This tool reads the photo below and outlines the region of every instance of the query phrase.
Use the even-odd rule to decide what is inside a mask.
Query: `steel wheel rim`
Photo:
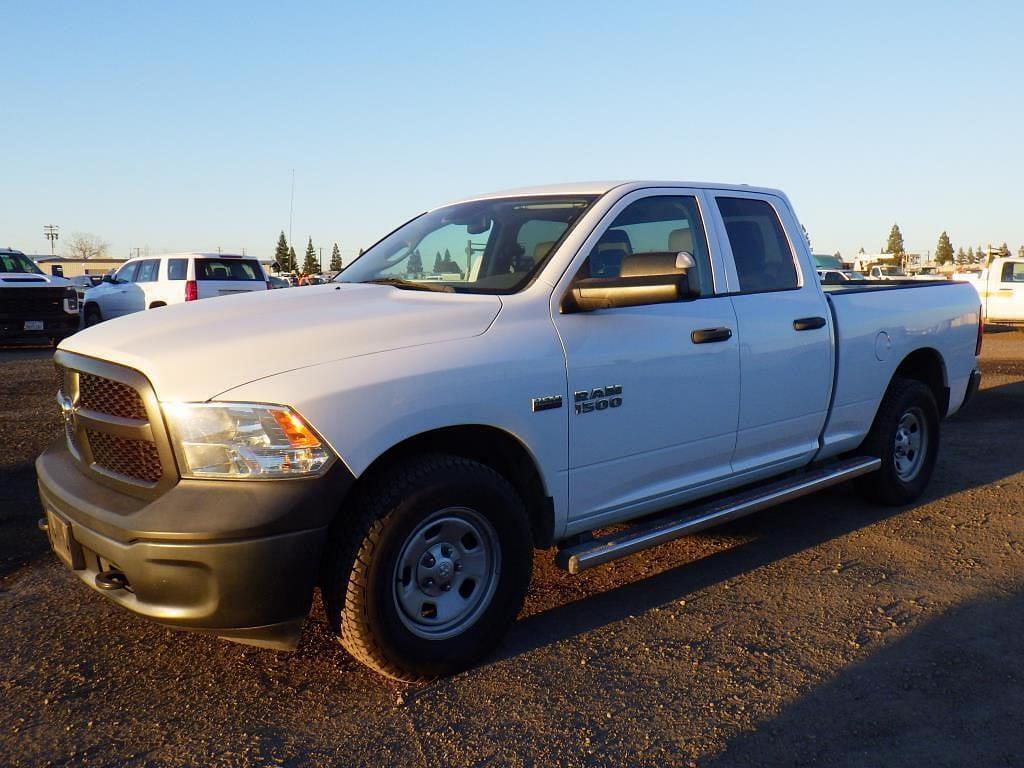
[[[899,479],[905,482],[911,482],[919,473],[923,465],[928,447],[928,437],[925,416],[920,408],[914,407],[904,412],[898,423],[893,446],[893,461],[896,473]]]
[[[393,596],[398,616],[409,631],[422,638],[439,640],[458,635],[474,623],[489,605],[496,589],[500,570],[500,551],[497,534],[492,524],[475,510],[463,507],[449,507],[433,513],[420,523],[404,541],[395,566]]]

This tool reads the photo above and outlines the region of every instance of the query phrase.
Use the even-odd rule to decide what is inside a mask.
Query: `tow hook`
[[[125,589],[128,585],[128,580],[124,573],[114,570],[108,570],[98,573],[95,577],[95,583],[98,589],[106,591],[111,591]]]
[[[39,518],[37,522],[37,527],[40,531],[44,533],[48,533],[48,529],[49,527],[47,519],[45,518]]]

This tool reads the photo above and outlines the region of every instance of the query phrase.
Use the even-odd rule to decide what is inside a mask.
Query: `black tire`
[[[89,305],[85,308],[84,315],[84,327],[90,327],[99,324],[102,320],[102,316],[98,307],[94,305]]]
[[[875,456],[883,461],[879,471],[860,477],[857,482],[859,491],[869,500],[883,505],[896,506],[907,504],[915,500],[923,493],[931,478],[938,451],[940,433],[938,409],[934,395],[929,387],[917,380],[897,378],[890,385],[884,397],[869,433],[858,452],[862,455]],[[923,442],[917,453],[907,452],[906,440],[901,440],[903,451],[902,456],[896,444],[901,425],[908,416],[918,423]],[[900,471],[913,466],[916,461],[916,471]]]
[[[521,609],[532,571],[533,545],[524,503],[509,482],[491,468],[467,459],[445,455],[428,455],[412,458],[374,476],[358,491],[351,508],[342,510],[329,536],[322,587],[326,612],[344,648],[359,661],[389,677],[406,682],[423,682],[463,670],[494,649]],[[481,578],[479,587],[467,574],[452,576],[445,589],[461,593],[466,582],[470,582],[468,598],[479,601],[472,614],[442,637],[423,637],[420,633],[433,630],[416,624],[430,619],[414,618],[402,600],[432,600],[420,588],[419,563],[431,561],[431,565],[460,566],[461,542],[455,555],[448,546],[449,560],[438,562],[424,553],[412,573],[408,567],[400,568],[399,562],[407,563],[414,546],[427,546],[435,518],[472,514],[472,521],[489,531],[487,549],[497,549],[487,576]],[[473,597],[473,588],[481,589],[480,597]]]

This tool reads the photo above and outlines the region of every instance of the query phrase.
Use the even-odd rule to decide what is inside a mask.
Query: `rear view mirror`
[[[611,278],[585,278],[576,280],[563,301],[562,312],[567,313],[665,303],[694,299],[701,295],[699,276],[693,256],[686,252],[656,252],[626,255],[622,259],[619,276]]]

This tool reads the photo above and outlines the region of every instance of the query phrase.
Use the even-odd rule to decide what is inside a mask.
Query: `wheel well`
[[[98,313],[102,314],[98,304],[94,301],[90,301],[85,303],[83,308],[83,312],[86,312],[91,309],[95,309]]]
[[[908,355],[900,364],[894,373],[894,378],[898,377],[917,380],[927,385],[932,391],[939,408],[940,417],[944,417],[948,410],[949,400],[949,391],[946,381],[946,374],[944,362],[939,352],[932,348],[921,348]]]
[[[160,307],[164,307],[166,306],[166,302],[160,301],[154,301],[156,302],[152,302],[149,306],[149,309],[152,309]]]
[[[498,428],[482,425],[465,425],[438,429],[413,436],[394,446],[375,460],[360,477],[353,490],[367,477],[401,460],[417,454],[440,453],[458,456],[479,462],[495,470],[512,484],[523,499],[528,515],[535,546],[545,548],[553,544],[554,513],[552,500],[546,493],[542,479],[531,454],[517,438]]]

